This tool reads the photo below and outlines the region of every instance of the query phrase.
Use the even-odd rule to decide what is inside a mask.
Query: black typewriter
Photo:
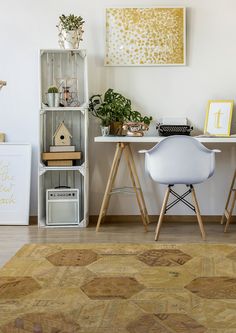
[[[160,124],[161,123],[157,124],[156,129],[157,129],[160,136],[164,136],[181,135],[190,135],[192,130],[193,130],[193,127],[188,125],[168,125]]]

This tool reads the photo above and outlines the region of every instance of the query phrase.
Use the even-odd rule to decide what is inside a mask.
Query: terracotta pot
[[[111,122],[110,129],[110,134],[113,135],[122,135],[123,133],[123,123],[121,122],[113,122],[112,124]]]

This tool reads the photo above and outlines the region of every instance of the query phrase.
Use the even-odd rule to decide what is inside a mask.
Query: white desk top
[[[101,142],[106,143],[104,142],[111,143],[124,142],[135,143],[157,143],[163,140],[166,137],[156,136],[147,136],[139,137],[119,136],[97,136],[99,137],[95,137],[94,141],[97,142]],[[236,139],[235,135],[230,137],[195,137],[197,140],[203,143],[230,143],[232,144],[236,143]]]

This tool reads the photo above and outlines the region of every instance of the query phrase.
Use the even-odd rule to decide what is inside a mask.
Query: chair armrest
[[[217,153],[221,153],[221,150],[217,149],[213,149],[212,152]]]
[[[147,153],[149,151],[147,150],[139,150],[138,153]]]

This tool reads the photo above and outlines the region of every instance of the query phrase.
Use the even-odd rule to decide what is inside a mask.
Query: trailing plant
[[[56,86],[52,86],[48,88],[48,93],[58,93],[59,91],[57,87]]]
[[[91,96],[89,106],[89,110],[93,116],[97,117],[101,119],[102,123],[122,122],[123,123],[128,121],[137,122],[143,122],[148,125],[149,125],[153,117],[146,117],[148,116],[142,117],[139,111],[132,111],[131,101],[125,97],[121,94],[116,92],[112,89],[108,89],[104,95],[104,98],[99,94]]]
[[[78,29],[82,29],[84,22],[83,18],[80,16],[76,16],[73,14],[71,14],[67,16],[63,14],[59,17],[59,25],[56,27],[60,27],[59,26],[64,30],[68,32],[69,31],[77,30]]]

